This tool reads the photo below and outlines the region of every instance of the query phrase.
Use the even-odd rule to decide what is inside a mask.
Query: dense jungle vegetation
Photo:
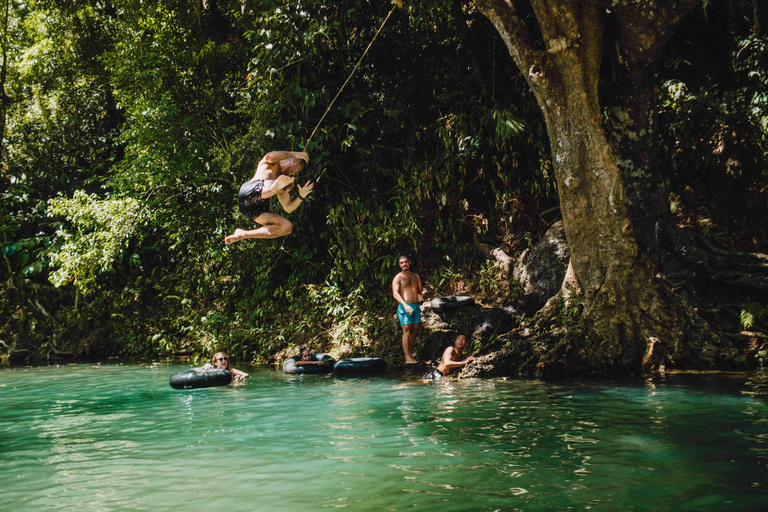
[[[0,354],[5,362],[23,364],[133,356],[204,354],[223,348],[242,361],[266,362],[304,342],[325,349],[342,346],[348,354],[399,354],[399,330],[392,322],[391,284],[398,254],[409,253],[432,296],[468,293],[489,305],[511,305],[521,292],[482,247],[502,247],[512,258],[535,244],[558,217],[558,194],[544,118],[494,25],[469,1],[407,1],[401,9],[380,0],[297,1],[5,0],[2,13],[2,118],[0,231],[3,260],[0,300]],[[768,141],[768,9],[757,0],[720,0],[695,8],[670,35],[652,69],[655,163],[665,171],[669,208],[677,224],[717,247],[757,253],[768,253]],[[300,179],[316,181],[315,192],[290,218],[295,228],[289,237],[224,245],[224,237],[238,227],[251,227],[236,209],[237,189],[267,151],[306,150],[311,158]],[[706,320],[722,331],[767,331],[766,296],[738,295]],[[309,144],[307,139],[392,8],[392,15]],[[611,46],[606,44],[605,78],[611,74]]]

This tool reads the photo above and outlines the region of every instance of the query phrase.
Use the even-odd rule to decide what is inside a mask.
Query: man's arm
[[[278,196],[282,193],[288,194],[288,190],[290,190],[290,186],[294,183],[294,177],[282,175],[274,180],[265,180],[261,193],[261,199],[267,199],[277,194]]]
[[[392,294],[393,298],[405,308],[406,312],[410,315],[414,309],[407,304],[401,295],[400,292],[399,274],[393,279],[392,286]]]
[[[425,292],[425,288],[423,286],[421,281],[420,276],[417,275],[417,296],[418,302],[422,302],[424,300],[423,296]]]
[[[470,356],[465,359],[461,361],[455,361],[451,359],[455,350],[453,347],[448,347],[444,353],[442,360],[442,364],[447,368],[451,369],[458,368],[464,366],[470,362],[474,361],[474,357]]]
[[[298,190],[298,197],[291,199],[289,192],[285,190],[278,191],[277,196],[284,210],[288,213],[294,212],[303,201],[312,191],[314,185],[308,181],[304,186],[299,185]]]
[[[291,158],[296,158],[308,162],[308,154],[305,152],[279,151],[273,151],[266,154],[261,160],[271,164],[278,163],[282,160],[290,159]]]

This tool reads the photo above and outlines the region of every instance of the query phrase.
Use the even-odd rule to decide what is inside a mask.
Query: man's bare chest
[[[416,279],[414,274],[408,273],[401,273],[399,281],[401,287],[408,288],[416,285]]]

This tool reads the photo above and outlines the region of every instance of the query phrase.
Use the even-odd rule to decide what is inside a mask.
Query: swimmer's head
[[[212,356],[212,365],[217,368],[222,369],[226,369],[228,366],[228,356],[222,352],[218,352]]]
[[[301,346],[299,350],[300,359],[306,361],[310,360],[311,356],[310,350],[305,346]]]

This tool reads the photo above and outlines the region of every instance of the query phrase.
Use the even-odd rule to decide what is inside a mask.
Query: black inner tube
[[[359,358],[353,358],[343,359],[335,363],[334,368],[334,373],[339,375],[360,374],[375,374],[384,372],[387,366],[385,360],[381,358],[371,357],[363,357]]]
[[[171,376],[169,382],[170,386],[175,389],[190,389],[203,388],[227,385],[231,383],[233,378],[232,374],[229,370],[215,368],[207,370],[200,368],[193,368],[178,372]]]

